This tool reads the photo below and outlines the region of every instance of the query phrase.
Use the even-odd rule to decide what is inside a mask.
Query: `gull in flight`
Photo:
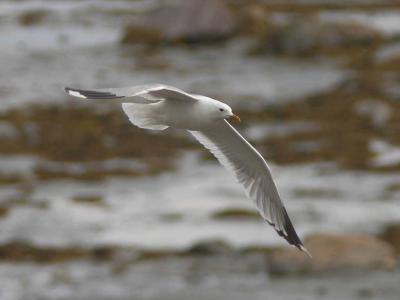
[[[260,154],[226,119],[232,119],[240,122],[240,118],[234,114],[229,106],[219,101],[206,96],[188,93],[174,87],[161,84],[150,84],[124,88],[118,88],[87,90],[77,89],[66,87],[65,91],[72,96],[85,99],[101,99],[105,100],[120,99],[122,103],[122,109],[134,125],[144,129],[161,130],[171,127],[187,130],[216,157],[223,166],[234,174],[239,183],[243,185],[248,196],[255,204],[263,219],[276,229],[274,230],[290,244],[310,255],[297,234],[281,200],[267,164]]]

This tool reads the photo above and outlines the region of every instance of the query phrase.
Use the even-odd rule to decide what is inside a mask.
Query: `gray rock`
[[[317,18],[313,18],[306,20],[303,18],[293,18],[287,22],[270,28],[269,33],[261,38],[258,45],[255,48],[262,52],[269,52],[277,54],[294,55],[310,55],[322,50],[342,49],[347,52],[349,47],[367,47],[381,40],[381,34],[374,29],[364,25],[353,22],[322,22]]]
[[[123,39],[123,43],[148,42],[154,43],[171,42],[180,42],[189,43],[222,41],[232,36],[235,31],[237,26],[235,17],[228,6],[221,0],[180,0],[177,5],[169,6],[164,7],[148,15],[142,20],[128,27],[125,31]]]
[[[190,247],[186,252],[186,254],[193,255],[213,255],[218,254],[229,253],[233,252],[233,250],[231,246],[225,242],[224,241],[216,240],[211,240],[209,241],[200,242]]]

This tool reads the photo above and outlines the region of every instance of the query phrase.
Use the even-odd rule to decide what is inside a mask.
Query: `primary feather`
[[[139,103],[152,102],[156,102],[162,99],[167,99],[183,100],[196,101],[196,99],[189,94],[177,88],[161,84],[148,84],[125,88],[92,89],[88,90],[66,87],[65,90],[69,95],[85,99],[98,99],[102,100],[111,99],[120,99],[124,98],[124,101]]]

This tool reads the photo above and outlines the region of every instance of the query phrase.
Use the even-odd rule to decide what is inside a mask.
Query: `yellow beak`
[[[240,117],[234,114],[233,115],[229,117],[232,119],[233,119],[238,122],[242,122],[241,121]]]

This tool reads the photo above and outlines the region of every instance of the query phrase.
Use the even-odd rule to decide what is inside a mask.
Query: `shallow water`
[[[180,159],[177,171],[167,172],[157,176],[138,179],[117,177],[108,179],[101,183],[92,184],[75,181],[58,181],[37,184],[30,198],[31,203],[47,203],[46,209],[40,209],[34,206],[14,206],[9,215],[0,219],[0,243],[15,240],[30,241],[37,245],[65,246],[126,245],[149,249],[182,249],[200,241],[217,239],[224,240],[236,247],[242,247],[256,245],[285,245],[284,241],[278,237],[270,226],[258,219],[244,220],[218,220],[212,216],[218,212],[233,208],[254,210],[253,206],[233,177],[215,162],[204,162],[192,154],[188,154]],[[283,199],[300,235],[304,236],[311,233],[329,231],[348,233],[356,232],[377,233],[384,225],[400,219],[400,213],[398,209],[398,192],[388,193],[388,187],[400,181],[400,175],[374,175],[363,172],[335,171],[335,166],[322,164],[284,167],[272,166],[272,170]],[[77,196],[99,196],[102,202],[92,204],[73,201]],[[363,190],[354,188],[363,185]]]
[[[201,266],[211,266],[211,262],[174,261],[143,263],[129,267],[120,272],[116,273],[112,266],[105,264],[95,264],[83,262],[45,266],[26,264],[13,265],[7,264],[0,264],[0,279],[2,283],[0,291],[3,300],[52,299],[90,300],[99,299],[116,299],[120,300],[131,299],[163,300],[176,299],[238,299],[283,299],[287,300],[302,299],[361,299],[359,298],[397,300],[400,292],[398,284],[400,277],[399,273],[378,272],[361,274],[346,274],[338,276],[275,278],[259,272],[253,273],[240,272],[223,260],[213,261],[212,274]]]
[[[41,103],[45,102],[62,103],[66,101],[62,91],[65,86],[94,87],[127,86],[152,82],[162,82],[221,98],[230,103],[240,106],[246,97],[252,100],[252,105],[281,101],[296,98],[299,94],[303,95],[330,88],[343,78],[344,72],[337,69],[334,61],[324,61],[317,59],[299,61],[271,58],[253,58],[245,54],[247,45],[246,40],[235,41],[226,45],[211,49],[207,47],[181,49],[163,48],[158,52],[152,53],[142,47],[122,47],[118,45],[126,19],[105,13],[111,7],[107,1],[60,2],[46,1],[46,10],[50,11],[48,21],[31,26],[22,26],[17,23],[18,15],[35,7],[35,1],[28,1],[24,9],[19,5],[8,2],[5,6],[4,24],[0,28],[0,66],[0,92],[3,96],[1,109],[30,102]],[[120,5],[130,6],[131,10],[141,12],[143,4],[152,5],[145,1],[129,2],[119,1]]]

